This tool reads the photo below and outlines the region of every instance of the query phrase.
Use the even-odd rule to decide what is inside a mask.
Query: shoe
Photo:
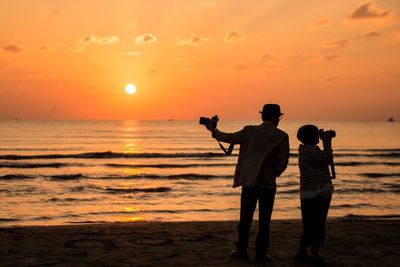
[[[309,262],[311,257],[310,258],[309,254],[305,253],[307,254],[304,254],[297,252],[295,256],[295,262],[302,263],[304,263]]]
[[[230,254],[231,257],[237,259],[248,259],[248,256],[247,251],[243,250],[233,250]]]
[[[317,257],[317,258],[310,257],[309,262],[310,266],[318,266],[325,267],[330,266],[330,263],[326,261],[321,257]]]
[[[255,261],[257,263],[266,262],[270,262],[272,258],[267,254],[256,254]]]

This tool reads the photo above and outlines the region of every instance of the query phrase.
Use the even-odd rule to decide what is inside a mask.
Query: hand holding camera
[[[200,117],[199,122],[200,125],[203,125],[210,131],[214,134],[219,120],[218,115],[216,115],[211,118],[204,117]],[[220,147],[224,152],[227,155],[231,155],[234,147],[234,144],[230,144],[228,149],[227,149],[217,140]]]
[[[328,151],[332,152],[332,138],[336,137],[336,132],[333,130],[323,131],[325,130],[321,129],[319,131],[319,137],[322,141],[323,142],[324,150],[328,150]],[[332,162],[329,164],[331,168],[331,179],[335,179],[336,177],[336,175],[334,163],[332,158]]]
[[[324,129],[320,129],[319,132],[319,137],[322,141],[324,145],[325,146],[323,147],[328,146],[330,147],[331,145],[332,138],[336,137],[336,132],[334,130],[330,130],[324,131]]]
[[[218,115],[216,115],[211,118],[204,117],[200,117],[199,122],[200,125],[204,125],[209,131],[212,131],[216,129],[218,121],[219,121]]]

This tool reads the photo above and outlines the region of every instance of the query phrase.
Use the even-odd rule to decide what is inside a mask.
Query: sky
[[[308,0],[304,1],[288,0],[136,0],[2,0],[0,4],[0,118],[41,119],[159,120],[170,119],[196,119],[200,116],[219,115],[221,119],[257,120],[264,103],[279,103],[287,120],[387,120],[390,116],[400,120],[400,0],[345,0]],[[129,95],[123,90],[128,83],[136,84],[137,94]]]

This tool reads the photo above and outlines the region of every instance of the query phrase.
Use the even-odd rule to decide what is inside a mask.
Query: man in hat
[[[279,177],[287,167],[289,155],[289,142],[288,135],[277,127],[282,116],[280,106],[276,104],[265,104],[261,113],[263,123],[259,125],[250,125],[246,126],[240,131],[233,133],[224,133],[215,128],[211,122],[205,127],[212,132],[212,137],[219,141],[234,144],[240,144],[240,149],[234,177],[233,187],[242,186],[240,214],[240,221],[237,227],[238,233],[238,240],[236,243],[236,250],[232,251],[231,256],[236,258],[248,259],[247,251],[250,229],[252,222],[255,209],[258,201],[259,205],[259,227],[256,241],[255,254],[256,252],[255,262],[266,262],[270,261],[270,257],[267,253],[269,244],[269,228],[274,202],[276,190],[276,177]]]

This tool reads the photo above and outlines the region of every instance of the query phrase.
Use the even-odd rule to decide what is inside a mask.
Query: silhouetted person
[[[300,190],[302,223],[303,225],[303,232],[301,237],[299,250],[296,255],[295,260],[299,262],[309,262],[312,264],[320,266],[325,266],[329,264],[319,256],[319,251],[320,247],[325,239],[325,224],[327,217],[333,191],[333,187],[329,170],[329,165],[333,160],[333,156],[331,142],[332,138],[329,134],[325,132],[320,135],[317,127],[313,125],[304,125],[298,129],[297,137],[302,143],[299,147]],[[320,137],[323,143],[323,151],[318,146]],[[311,246],[311,257],[306,251]]]
[[[279,104],[265,104],[262,113],[261,111],[263,123],[259,125],[250,125],[235,133],[225,133],[220,131],[213,127],[212,123],[206,125],[207,129],[211,131],[213,137],[219,141],[235,144],[240,144],[240,149],[234,177],[233,187],[242,186],[240,214],[240,221],[237,227],[238,233],[238,240],[236,243],[236,250],[232,251],[231,256],[236,258],[248,259],[247,249],[249,238],[249,234],[254,212],[258,201],[259,205],[259,226],[255,249],[256,255],[255,262],[266,262],[271,259],[267,254],[269,243],[269,229],[276,191],[276,177],[279,177],[287,167],[289,155],[289,144],[288,135],[283,131],[277,128],[282,115]]]

